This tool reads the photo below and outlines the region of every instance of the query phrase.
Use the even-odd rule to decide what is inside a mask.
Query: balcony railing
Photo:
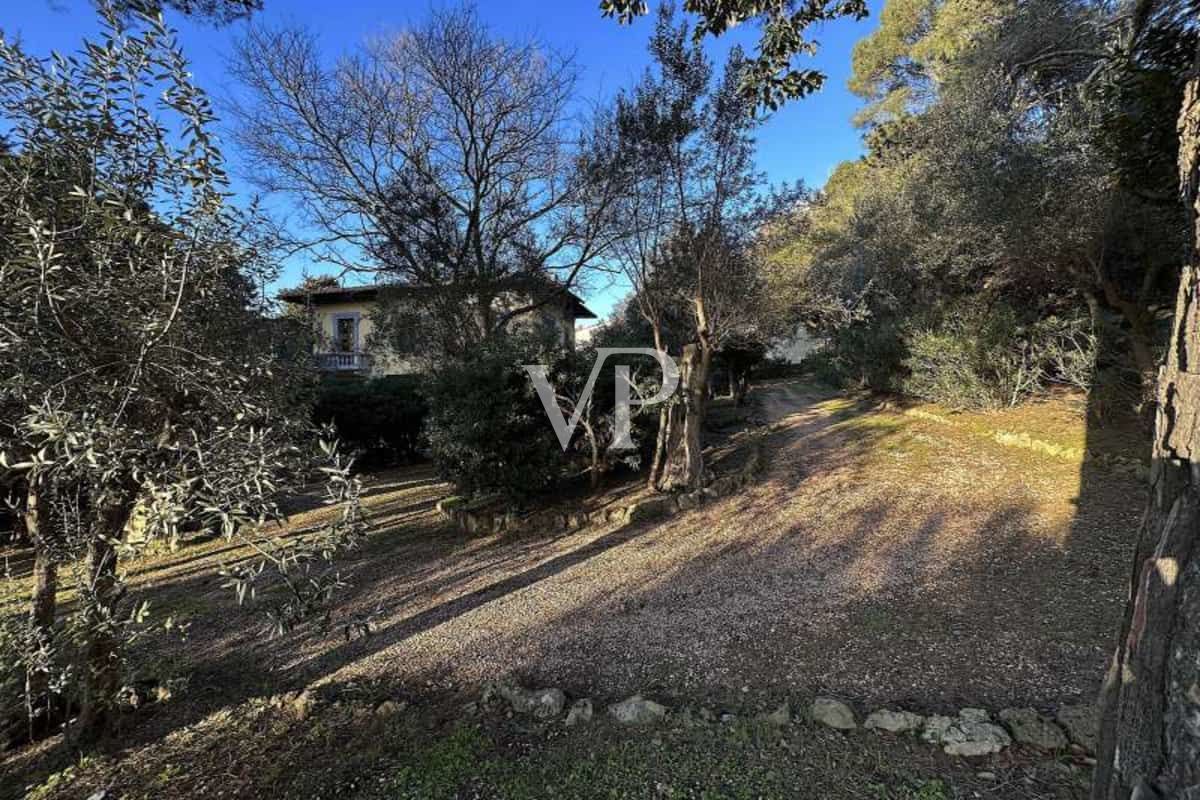
[[[317,359],[320,370],[342,372],[367,371],[370,367],[370,358],[367,353],[357,352],[329,352],[316,354]]]

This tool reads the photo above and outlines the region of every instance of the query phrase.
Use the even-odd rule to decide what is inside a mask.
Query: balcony
[[[326,352],[316,354],[318,365],[321,370],[331,372],[364,372],[369,371],[371,363],[369,354],[362,352]]]

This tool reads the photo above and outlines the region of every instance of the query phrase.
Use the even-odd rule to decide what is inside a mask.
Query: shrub
[[[1008,397],[1009,379],[1013,378],[1011,365],[1003,363],[1003,353],[992,349],[973,331],[956,326],[948,329],[930,329],[917,331],[909,337],[909,356],[904,363],[908,373],[901,385],[904,393],[956,408],[973,408],[996,407],[1004,404]]]
[[[553,357],[531,337],[508,336],[483,346],[464,360],[442,365],[430,381],[427,432],[431,454],[440,473],[455,484],[459,492],[474,495],[498,493],[521,501],[556,485],[568,464],[531,381],[520,365],[528,363],[549,363]]]
[[[429,406],[421,387],[423,377],[413,375],[384,377],[365,381],[328,380],[322,384],[314,410],[316,421],[321,424],[333,422],[342,441],[359,452],[364,463],[375,466],[410,461],[418,457],[424,442],[423,434]]]
[[[793,363],[783,358],[777,357],[766,358],[751,369],[751,377],[755,380],[770,380],[792,378],[798,377],[807,371],[805,365],[809,363],[807,355],[800,363]]]
[[[1002,306],[987,310],[967,309],[948,315],[940,325],[914,331],[907,338],[908,355],[903,364],[906,371],[901,387],[905,393],[958,408],[981,408],[1011,406],[1045,393],[1054,384],[1087,390],[1091,386],[1097,345],[1085,318],[1051,316],[1025,324],[1012,309]]]
[[[877,391],[894,391],[898,389],[907,349],[902,331],[891,319],[868,319],[850,325],[833,332],[826,346],[803,361],[807,369],[812,369],[815,377],[835,387],[854,388],[867,388]]]
[[[820,382],[835,388],[842,387],[842,378],[836,366],[834,353],[831,346],[827,345],[805,356],[799,364],[800,374],[810,376]]]

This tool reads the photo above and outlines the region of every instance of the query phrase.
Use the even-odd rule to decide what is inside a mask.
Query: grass
[[[94,757],[52,775],[28,794],[37,800],[84,796],[101,788],[130,799],[217,794],[241,797],[306,798],[352,798],[359,800],[453,800],[464,797],[500,800],[587,800],[594,798],[663,798],[673,800],[808,798],[824,800],[948,800],[954,797],[1037,798],[1081,796],[1083,773],[1049,769],[1036,759],[1016,758],[989,765],[997,780],[979,779],[975,765],[948,757],[908,736],[892,737],[862,731],[848,735],[801,722],[778,729],[746,720],[729,723],[672,722],[648,729],[622,729],[600,716],[586,728],[571,730],[508,716],[500,708],[439,723],[419,710],[396,719],[378,719],[368,707],[338,701],[299,724],[273,708],[248,706],[223,717],[221,726],[198,730],[170,748],[158,748],[155,761],[141,761],[148,753],[134,753],[122,766]],[[1013,789],[1016,776],[1035,777]]]

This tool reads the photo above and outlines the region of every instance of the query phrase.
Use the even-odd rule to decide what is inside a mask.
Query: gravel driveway
[[[761,391],[758,401],[769,418],[783,421],[768,442],[768,468],[750,490],[660,523],[544,537],[465,539],[438,526],[430,505],[437,485],[417,482],[377,509],[382,533],[347,571],[354,587],[342,610],[371,617],[373,634],[365,638],[298,638],[275,656],[277,668],[299,681],[380,681],[472,691],[485,681],[507,676],[601,698],[639,691],[763,704],[788,693],[833,692],[864,703],[898,702],[929,710],[965,705],[1048,704],[1094,696],[1122,602],[1129,539],[1143,496],[1135,479],[1098,472],[1081,488],[1078,464],[1035,456],[984,440],[963,441],[926,421],[836,399],[810,386],[783,384]],[[1073,500],[1084,491],[1114,502],[1079,514]]]

